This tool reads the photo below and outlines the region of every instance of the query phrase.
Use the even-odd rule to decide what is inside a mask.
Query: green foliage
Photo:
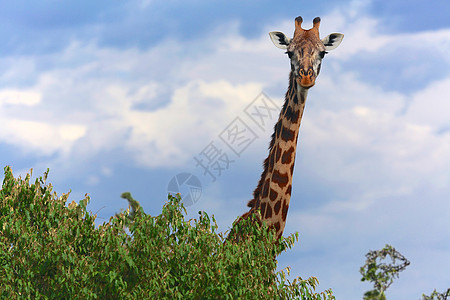
[[[360,268],[360,272],[363,277],[362,277],[361,281],[371,281],[374,285],[374,289],[365,293],[363,299],[366,300],[386,300],[385,292],[389,286],[393,283],[394,278],[399,276],[399,272],[403,271],[410,263],[406,258],[397,251],[391,245],[386,245],[383,249],[375,251],[369,251],[366,255],[366,264]],[[386,264],[384,261],[388,256],[392,261]],[[401,263],[396,265],[399,260]]]
[[[427,296],[423,294],[422,297],[423,300],[448,300],[450,297],[450,288],[448,288],[445,292],[441,293],[437,292],[435,289],[430,296]]]
[[[285,277],[289,269],[277,272],[275,257],[284,250],[291,248],[298,239],[296,234],[273,244],[273,233],[265,227],[242,221],[242,230],[250,233],[245,240],[238,243],[226,242],[222,233],[217,232],[218,227],[213,216],[200,211],[197,219],[185,220],[186,212],[179,197],[169,197],[159,216],[146,215],[138,203],[127,192],[121,196],[130,202],[131,209],[111,217],[109,221],[97,227],[94,222],[96,217],[85,209],[89,201],[88,195],[77,204],[73,202],[67,205],[68,193],[59,197],[46,182],[47,173],[30,185],[30,176],[15,179],[10,168],[6,166],[4,179],[0,195],[0,294],[2,298],[133,299],[335,299],[330,289],[320,293],[314,292],[319,281],[313,277],[306,280],[298,278],[291,282]]]

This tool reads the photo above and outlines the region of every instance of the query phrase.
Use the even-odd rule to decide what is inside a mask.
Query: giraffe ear
[[[287,37],[284,33],[276,31],[272,31],[274,32],[270,32],[269,35],[271,39],[275,46],[281,49],[287,49],[291,39]]]
[[[333,50],[339,46],[343,39],[344,35],[340,33],[334,33],[330,34],[321,41],[325,44],[324,45],[327,52],[328,51]]]

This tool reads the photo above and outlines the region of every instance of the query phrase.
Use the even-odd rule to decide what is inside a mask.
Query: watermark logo
[[[265,94],[261,92],[248,106],[244,108],[243,113],[239,115],[218,134],[217,138],[209,142],[193,159],[195,162],[195,167],[200,169],[204,177],[209,178],[213,182],[232,166],[252,144],[259,138],[259,134],[266,132],[276,122],[280,107]],[[169,193],[181,193],[185,206],[189,206],[197,202],[201,195],[201,187],[200,180],[190,173],[180,173],[171,180],[169,184]],[[181,192],[180,187],[190,181],[186,192]]]
[[[265,94],[262,92],[243,110],[244,113],[237,117],[230,123],[224,129],[218,136],[219,140],[213,140],[197,155],[193,158],[196,163],[196,167],[202,169],[203,175],[210,178],[214,183],[224,172],[230,168],[230,165],[240,158],[247,148],[259,138],[258,134],[264,132],[275,123],[280,107]],[[219,144],[225,145],[222,149]]]
[[[280,110],[280,107],[264,93],[262,91],[244,110],[245,114],[263,131],[265,131],[268,125],[273,124]]]
[[[239,157],[258,137],[255,132],[251,130],[251,128],[239,117],[237,117],[219,134],[219,138],[231,149],[233,153]]]
[[[202,191],[202,186],[200,181],[194,174],[183,172],[185,173],[180,173],[173,177],[170,181],[168,185],[168,193],[175,195],[175,194],[180,193],[182,200],[183,204],[187,207],[192,205],[200,199]]]
[[[228,154],[214,144],[214,141],[211,141],[194,159],[196,162],[196,167],[199,167],[203,169],[203,175],[207,175],[211,177],[212,182],[215,182],[218,176],[221,176],[223,171],[228,169],[230,166],[230,164],[234,162],[234,160],[230,160]]]

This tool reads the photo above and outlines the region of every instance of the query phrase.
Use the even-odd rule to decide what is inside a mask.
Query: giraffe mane
[[[248,201],[247,206],[251,208],[251,211],[255,211],[257,209],[261,207],[259,201],[262,188],[264,184],[264,178],[266,177],[270,164],[270,158],[274,157],[269,155],[263,162],[263,172],[256,188],[253,193],[253,199]],[[291,70],[289,77],[289,86],[287,91],[285,95],[285,100],[281,112],[283,113],[285,112],[289,102],[290,95],[295,86],[295,81],[293,72]],[[270,143],[268,149],[270,154],[274,146],[276,137],[281,132],[282,124],[279,120],[274,126],[274,131],[272,134]]]

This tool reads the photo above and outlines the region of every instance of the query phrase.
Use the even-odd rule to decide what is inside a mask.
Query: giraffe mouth
[[[315,78],[312,76],[300,76],[302,75],[298,76],[296,80],[298,85],[303,88],[306,89],[308,89],[314,86],[315,84]]]

